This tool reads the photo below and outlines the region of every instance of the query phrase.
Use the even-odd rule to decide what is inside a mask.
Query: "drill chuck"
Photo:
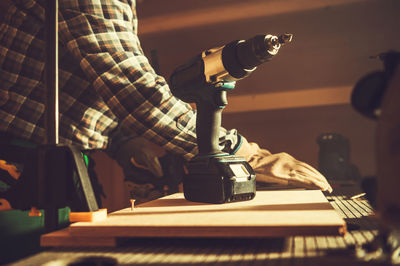
[[[290,42],[292,38],[292,34],[284,34],[278,37],[271,35],[257,35],[245,41],[234,41],[228,44],[223,48],[222,55],[222,61],[227,72],[234,78],[238,80],[247,76],[256,69],[255,68],[265,62],[269,61],[273,56],[277,54],[282,44]]]
[[[238,60],[244,68],[249,69],[254,68],[261,64],[270,60],[273,56],[277,54],[282,44],[290,42],[292,38],[292,34],[285,34],[278,37],[271,35],[258,35],[244,42],[239,43],[237,48],[237,52]]]

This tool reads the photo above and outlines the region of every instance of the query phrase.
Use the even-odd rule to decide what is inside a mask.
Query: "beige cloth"
[[[283,185],[308,188],[313,189],[318,189],[325,191],[332,192],[332,189],[324,176],[311,166],[298,160],[286,153],[282,153],[272,154],[268,151],[260,148],[258,144],[252,142],[250,143],[243,137],[243,142],[236,154],[244,157],[252,167],[256,173],[256,180],[261,182],[283,184]]]

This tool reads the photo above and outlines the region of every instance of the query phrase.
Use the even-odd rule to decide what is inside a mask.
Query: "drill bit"
[[[291,42],[293,37],[293,34],[287,33],[283,34],[278,37],[278,42],[283,45],[284,44]]]
[[[293,35],[294,34],[286,33],[284,34],[283,34],[278,37],[276,36],[267,35],[267,37],[269,36],[269,38],[266,39],[266,45],[268,52],[271,55],[276,55],[281,46],[292,41]]]

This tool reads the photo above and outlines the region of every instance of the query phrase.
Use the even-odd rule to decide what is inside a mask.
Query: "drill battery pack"
[[[189,174],[185,175],[183,179],[184,195],[187,200],[196,202],[215,203],[222,203],[238,201],[250,200],[254,198],[256,193],[256,179],[255,173],[249,164],[245,161],[243,157],[221,153],[222,154],[211,156],[197,156],[190,161],[188,165]]]

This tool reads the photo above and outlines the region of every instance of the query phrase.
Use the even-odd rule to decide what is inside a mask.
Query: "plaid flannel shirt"
[[[137,34],[137,17],[135,11],[135,2],[127,0],[113,0],[105,1],[97,0],[75,1],[59,0],[59,34],[60,138],[61,143],[78,145],[83,149],[103,149],[109,146],[111,133],[117,130],[119,139],[140,135],[174,153],[181,154],[188,160],[197,153],[195,129],[195,111],[188,105],[173,96],[164,78],[156,74],[143,53]],[[42,144],[44,137],[44,114],[45,91],[43,76],[45,52],[44,31],[44,8],[45,0],[14,0],[0,28],[0,131]],[[227,131],[222,131],[223,138],[227,135]],[[236,144],[231,141],[229,146]]]

